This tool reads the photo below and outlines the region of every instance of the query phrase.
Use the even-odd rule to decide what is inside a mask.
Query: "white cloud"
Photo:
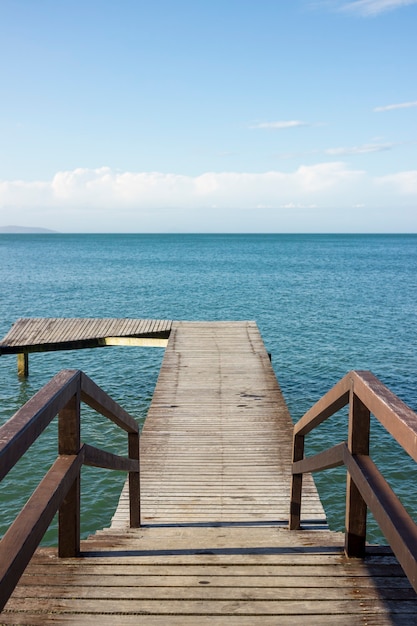
[[[401,172],[394,174],[378,177],[375,182],[379,185],[389,186],[395,190],[398,193],[402,195],[417,195],[417,170],[411,170],[409,171]]]
[[[0,181],[0,208],[29,206],[66,207],[76,210],[87,207],[112,209],[116,207],[139,208],[205,207],[213,205],[226,207],[235,206],[252,208],[259,205],[276,206],[292,201],[294,196],[300,197],[325,193],[329,190],[353,183],[362,176],[362,172],[349,169],[341,161],[300,167],[292,172],[270,171],[262,173],[228,172],[208,172],[195,176],[156,172],[116,172],[107,167],[57,172],[51,181]]]
[[[30,182],[20,180],[0,181],[0,226],[12,222],[22,226],[32,224],[66,232],[262,232],[270,230],[337,230],[352,210],[359,211],[354,222],[363,224],[360,228],[372,230],[381,208],[391,220],[393,232],[400,227],[399,216],[402,210],[403,220],[401,227],[404,231],[417,231],[417,171],[406,171],[376,178],[361,170],[351,168],[343,162],[323,162],[312,165],[303,165],[292,171],[240,172],[208,172],[195,176],[157,172],[119,172],[106,167],[56,172],[51,180]],[[363,215],[359,206],[366,203],[367,210]]]
[[[355,1],[342,4],[341,10],[348,12],[356,13],[360,15],[368,16],[377,15],[383,12],[396,9],[417,3],[417,0],[355,0]]]
[[[313,209],[318,208],[316,204],[302,204],[294,202],[290,202],[288,203],[280,206],[279,208],[286,209]]]
[[[299,127],[306,126],[310,125],[308,123],[298,120],[291,120],[287,121],[280,121],[259,123],[254,125],[250,126],[250,128],[255,129],[279,129],[277,130]]]
[[[382,106],[376,107],[372,110],[375,112],[382,112],[391,110],[409,108],[413,107],[417,107],[417,101],[410,101],[412,102],[407,102]]]
[[[326,154],[333,155],[341,156],[346,155],[367,154],[369,153],[386,151],[392,149],[393,145],[389,143],[383,144],[372,143],[368,144],[364,144],[360,146],[330,148],[326,150]]]

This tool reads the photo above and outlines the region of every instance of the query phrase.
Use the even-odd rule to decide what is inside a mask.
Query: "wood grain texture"
[[[168,523],[250,521],[288,521],[290,487],[292,422],[260,334],[255,322],[174,322],[149,412],[141,436],[141,477],[142,523]],[[311,477],[306,475],[302,519],[325,524],[325,515]],[[126,508],[122,502],[114,523],[120,526],[123,522]]]
[[[128,338],[168,339],[172,324],[171,320],[102,318],[20,318],[15,322],[10,330],[0,342],[0,354],[12,354],[92,347],[99,347],[107,345],[120,344],[122,338]]]
[[[312,626],[404,626],[417,622],[417,596],[390,550],[368,548],[365,560],[344,557],[344,535],[327,530],[324,512],[311,476],[307,474],[303,480],[302,530],[288,531],[291,467],[292,422],[255,322],[208,323],[182,322],[173,325],[151,406],[140,439],[142,528],[129,528],[128,488],[126,483],[110,529],[102,529],[82,543],[80,558],[59,559],[54,548],[39,549],[1,615],[1,624],[77,624],[169,626],[288,626],[308,624]]]
[[[328,531],[292,531],[272,525],[262,526],[153,526],[127,531],[104,530],[82,543],[82,556],[77,559],[58,559],[53,549],[42,549],[36,554],[0,618],[2,624],[127,624],[142,623],[146,625],[213,624],[217,625],[282,624],[345,625],[396,625],[416,623],[417,603],[415,594],[393,556],[385,550],[371,552],[364,561],[344,557],[342,535]]]

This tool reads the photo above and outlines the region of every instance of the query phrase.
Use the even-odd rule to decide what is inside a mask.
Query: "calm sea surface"
[[[0,235],[0,337],[4,336],[18,317],[123,317],[191,320],[257,320],[293,419],[297,419],[350,369],[369,369],[410,406],[417,411],[417,235],[20,235]],[[30,357],[30,377],[20,381],[16,374],[16,356],[0,357],[0,423],[4,422],[61,368],[81,368],[140,421],[144,421],[163,355],[162,349],[114,347],[102,349],[36,354]],[[39,479],[56,456],[56,419],[0,488],[0,535],[4,532]],[[87,468],[83,472],[83,537],[110,522],[124,478],[122,474]],[[372,424],[372,449],[378,464],[417,520],[417,478],[413,463],[391,443],[382,428]],[[344,523],[344,471],[338,468],[315,476],[331,527],[341,531]],[[86,409],[82,436],[85,441],[125,454],[125,436]],[[310,451],[346,438],[346,418],[341,413],[320,428],[309,444]],[[381,539],[370,518],[369,540]],[[55,524],[46,536],[46,542],[55,542]]]

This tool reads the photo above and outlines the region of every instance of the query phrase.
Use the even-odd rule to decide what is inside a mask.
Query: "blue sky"
[[[417,232],[417,0],[179,0],[119,0],[0,0],[0,224],[45,227],[65,232]]]

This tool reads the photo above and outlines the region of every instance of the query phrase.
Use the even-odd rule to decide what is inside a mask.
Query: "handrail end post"
[[[361,558],[365,557],[366,537],[367,505],[348,471],[347,478],[346,518],[345,545],[344,550],[347,557],[352,558]]]
[[[346,556],[361,558],[365,556],[367,513],[367,505],[358,488],[348,471],[347,476],[346,499],[346,518],[345,551]],[[353,382],[350,392],[349,414],[348,449],[351,455],[369,455],[370,423],[370,411],[358,397],[355,393]]]
[[[293,474],[291,484],[291,498],[290,507],[289,530],[299,530],[301,522],[301,506],[302,492],[303,474]],[[295,433],[293,443],[293,463],[302,460],[304,457],[304,445],[305,439],[304,435],[296,434]]]
[[[290,506],[289,530],[300,530],[301,526],[301,503],[302,481],[302,474],[297,474],[292,477],[291,499]]]
[[[129,501],[130,523],[130,528],[139,528],[141,524],[140,495],[140,444],[139,433],[128,433],[128,444],[129,458],[137,460],[138,464],[138,470],[133,472],[129,472]]]
[[[366,542],[365,537],[346,532],[345,537],[345,544],[344,548],[345,554],[348,558],[364,558],[366,551]]]
[[[78,475],[69,490],[67,495],[59,509],[58,516],[58,556],[61,558],[70,558],[79,556],[80,552],[80,476]]]
[[[67,494],[59,508],[58,517],[58,553],[59,557],[74,557],[78,556],[80,552],[81,482],[80,472],[79,470],[77,476],[69,489]],[[65,407],[59,412],[58,423],[59,454],[79,454],[81,445],[80,436],[80,404],[81,400],[80,385],[80,377],[78,383],[77,390]]]

